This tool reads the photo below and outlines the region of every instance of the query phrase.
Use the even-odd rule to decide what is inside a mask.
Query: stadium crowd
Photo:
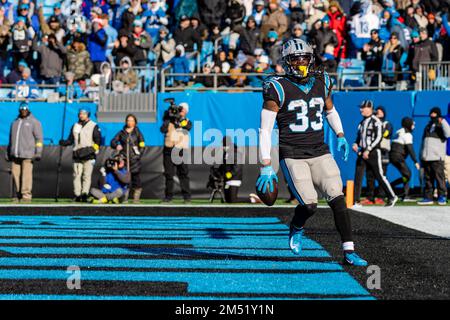
[[[162,68],[170,68],[173,73],[193,73],[199,68],[204,75],[191,77],[181,75],[169,79],[167,85],[185,86],[193,83],[197,86],[213,87],[212,73],[224,73],[228,76],[219,78],[218,86],[260,86],[264,74],[283,71],[278,62],[280,44],[288,38],[303,38],[314,45],[318,59],[328,72],[336,72],[339,63],[344,69],[354,58],[363,61],[363,70],[383,72],[383,82],[392,83],[401,80],[414,81],[414,75],[399,74],[394,71],[416,72],[420,61],[450,61],[450,33],[449,0],[234,0],[136,0],[126,1],[108,0],[18,1],[0,0],[0,80],[2,84],[17,85],[9,94],[13,97],[38,98],[41,90],[35,85],[69,83],[72,96],[95,98],[102,75],[111,80],[111,68],[119,67],[120,71],[114,77],[114,90],[120,92],[137,89],[139,71],[132,68],[155,65]],[[66,86],[57,89],[61,95],[66,95]],[[373,77],[371,84],[377,84],[377,77]],[[254,73],[244,77],[242,73]]]

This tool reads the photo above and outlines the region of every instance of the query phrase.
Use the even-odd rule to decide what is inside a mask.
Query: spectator
[[[132,32],[133,24],[133,22],[137,20],[141,20],[143,17],[144,11],[141,5],[141,0],[130,0],[129,5],[123,13],[121,18],[122,22],[122,27],[121,31],[126,31],[128,34]]]
[[[43,135],[41,123],[31,113],[27,102],[21,102],[19,109],[19,116],[12,124],[10,129],[9,142],[7,150],[7,160],[12,162],[12,167],[11,169],[16,190],[16,196],[12,197],[14,202],[20,201],[24,203],[29,203],[32,199],[33,173],[33,165],[34,161],[40,161],[43,149]]]
[[[289,9],[290,13],[289,20],[289,26],[293,26],[297,24],[303,24],[305,21],[305,14],[300,4],[301,1],[295,0],[290,0],[289,3]]]
[[[227,2],[223,0],[197,0],[198,5],[198,9],[201,20],[206,26],[210,27],[213,25],[220,25],[225,14],[227,7]]]
[[[414,50],[412,60],[412,71],[416,73],[419,69],[419,63],[422,62],[438,61],[438,52],[435,43],[428,37],[428,33],[426,28],[419,29],[420,41],[414,46]]]
[[[313,24],[314,24],[319,20],[323,19],[325,17],[326,13],[327,10],[323,1],[324,0],[313,0],[311,1],[304,1],[302,5],[302,7],[304,10],[308,18],[306,19],[307,29],[310,30],[313,28]]]
[[[198,14],[194,14],[190,19],[190,24],[193,30],[197,32],[200,36],[202,38],[207,37],[208,33],[207,27],[202,23]]]
[[[113,82],[113,86],[114,92],[121,93],[127,93],[134,90],[137,86],[138,78],[135,70],[133,70],[131,60],[128,56],[124,56],[120,62],[120,68],[116,75],[116,77]]]
[[[227,20],[228,18],[230,22],[230,27],[231,29],[239,32],[243,22],[246,15],[246,10],[244,5],[243,5],[241,0],[229,0],[228,3],[226,13],[225,15]]]
[[[252,55],[255,49],[260,46],[259,40],[260,38],[260,31],[256,24],[255,18],[251,15],[247,20],[246,27],[241,31],[240,38],[240,49],[247,55]]]
[[[60,18],[59,20],[57,16],[50,16],[50,18],[46,21],[44,16],[42,4],[40,4],[39,7],[38,14],[40,26],[40,29],[43,34],[54,34],[56,37],[57,41],[62,43],[63,40],[65,35],[65,31],[63,27],[65,25],[61,25]]]
[[[34,14],[34,4],[31,5],[33,5],[33,9],[31,11],[30,8],[30,4],[22,3],[18,5],[18,14],[16,19],[25,19],[25,24],[27,29],[28,29],[31,38],[34,38],[35,34],[39,31],[39,21],[38,17]]]
[[[325,47],[324,53],[321,58],[322,59],[322,63],[324,66],[325,71],[329,73],[336,73],[337,69],[337,62],[334,56],[334,51],[335,47],[331,44],[327,44]]]
[[[130,175],[126,166],[126,158],[121,154],[120,154],[111,159],[107,159],[104,165],[100,170],[100,175],[98,183],[98,188],[93,187],[89,190],[93,198],[89,200],[94,204],[102,204],[111,203],[118,204],[126,201],[128,190],[128,185],[130,182]]]
[[[361,2],[358,1],[353,3],[352,9],[354,12],[350,22],[350,33],[351,43],[352,47],[348,57],[352,58],[356,57],[356,51],[363,49],[364,44],[370,42],[370,31],[374,29],[378,30],[380,25],[378,16],[372,12],[372,6],[369,1]]]
[[[150,0],[150,6],[144,14],[146,18],[145,27],[146,32],[150,35],[153,41],[156,41],[157,36],[159,31],[162,26],[168,26],[168,20],[166,16],[166,13],[161,6],[157,0]]]
[[[134,59],[134,64],[139,67],[147,66],[148,57],[148,53],[152,46],[153,45],[152,38],[143,28],[142,22],[140,20],[136,20],[133,24],[133,32],[131,36],[134,44],[137,50]]]
[[[92,22],[92,29],[90,34],[88,38],[88,50],[91,60],[93,64],[93,73],[100,73],[100,68],[101,64],[107,60],[106,57],[107,45],[108,37],[103,27],[103,20],[99,18],[95,18]]]
[[[313,30],[311,30],[310,35],[311,41],[316,51],[316,54],[320,55],[324,55],[324,49],[327,44],[331,44],[335,48],[338,44],[338,40],[335,32],[329,28],[329,24],[330,20],[328,16],[324,16],[321,21],[316,22],[314,25]]]
[[[378,30],[374,29],[375,30],[371,30],[371,40],[366,44],[364,44],[362,53],[361,57],[365,62],[365,71],[381,71],[383,55],[384,42],[380,39]]]
[[[261,36],[260,34],[261,39],[266,38],[269,31],[273,30],[277,32],[279,39],[283,37],[288,28],[288,21],[287,17],[283,11],[278,4],[278,0],[270,0],[267,11],[263,17],[261,25]]]
[[[53,11],[53,16],[55,16],[58,20],[60,24],[60,26],[65,26],[66,24],[67,18],[62,12],[61,8],[61,4],[62,3],[58,2],[54,4]]]
[[[116,29],[110,25],[109,20],[109,16],[106,14],[102,14],[101,17],[103,28],[105,32],[107,37],[106,50],[105,55],[107,59],[107,60],[111,59],[111,54],[114,47],[114,43],[118,36],[118,33]]]
[[[81,108],[78,113],[78,122],[73,125],[71,129],[70,134],[67,140],[60,140],[58,145],[65,146],[73,146],[73,185],[75,198],[74,199],[75,202],[87,202],[88,196],[91,186],[91,179],[96,157],[100,148],[101,140],[101,133],[97,124],[90,120],[90,113],[87,109]]]
[[[22,76],[22,71],[23,73],[24,68],[28,68],[28,67],[27,63],[23,60],[22,60],[18,63],[18,67],[11,70],[9,74],[7,75],[5,79],[7,84],[14,84],[20,80]]]
[[[395,32],[391,34],[389,42],[385,46],[383,52],[383,62],[382,66],[383,78],[386,83],[390,85],[394,84],[399,79],[400,75],[398,72],[402,71],[402,67],[406,61],[406,54],[404,48],[399,44],[398,36]]]
[[[92,74],[90,78],[84,91],[84,95],[88,98],[92,100],[94,100],[94,102],[98,102],[99,98],[100,89],[99,87],[101,79],[101,74]]]
[[[422,151],[421,155],[422,165],[424,169],[424,182],[425,180],[424,199],[418,202],[419,205],[428,205],[433,204],[433,193],[435,182],[438,192],[438,205],[447,205],[444,167],[446,155],[446,144],[447,140],[450,136],[450,125],[445,119],[441,117],[441,111],[439,107],[435,107],[431,109],[429,114],[430,120],[425,128],[423,136]]]
[[[169,31],[166,27],[162,26],[159,31],[159,36],[158,41],[154,47],[154,52],[156,56],[156,63],[158,67],[165,63],[171,60],[175,55],[175,50],[176,44],[173,38],[169,36]]]
[[[67,54],[67,58],[68,70],[74,74],[74,81],[84,80],[90,77],[93,69],[93,65],[91,61],[89,52],[86,50],[86,46],[81,41],[79,38],[75,38],[72,44],[68,47]]]
[[[415,10],[413,6],[409,6],[406,8],[406,12],[404,20],[405,20],[405,25],[411,29],[412,30],[417,30],[419,29],[419,25],[417,22],[417,21],[414,16]]]
[[[114,59],[114,64],[119,65],[121,60],[125,57],[129,57],[132,62],[134,62],[134,59],[137,53],[137,49],[133,43],[134,42],[130,41],[130,37],[129,33],[122,29],[119,33],[119,40],[115,40],[113,51],[112,49],[112,54],[115,58]]]
[[[214,78],[215,77],[211,76],[212,70],[213,65],[210,63],[205,63],[202,68],[202,75],[194,77],[194,83],[202,85],[203,87],[210,88],[214,87]]]
[[[39,91],[37,86],[37,82],[31,77],[31,70],[28,68],[24,68],[22,72],[22,75],[21,79],[16,82],[16,89],[12,91],[12,96],[16,98],[35,99],[39,97]]]
[[[5,8],[2,6],[0,6],[0,81],[3,81],[4,77],[4,70],[6,66],[8,57],[8,52],[7,50],[9,43],[11,35],[11,26],[8,19],[5,15]]]
[[[337,44],[334,50],[334,56],[337,58],[346,58],[346,48],[345,39],[347,35],[346,32],[347,24],[347,20],[342,8],[337,0],[330,1],[329,10],[327,14],[330,20],[330,28],[336,35],[337,40]]]
[[[74,77],[75,77],[74,73],[70,72],[66,72],[64,76],[66,81],[66,85],[64,86],[59,86],[57,90],[60,96],[66,98],[68,103],[72,103],[75,99],[79,99],[83,97],[84,96],[81,88],[78,82],[74,81]]]
[[[420,5],[415,8],[415,12],[414,17],[418,24],[419,28],[426,28],[428,23],[428,20],[424,13],[422,4]]]
[[[262,22],[264,17],[266,13],[264,0],[255,0],[254,3],[254,9],[252,15],[254,17],[255,21],[257,27],[261,27]]]
[[[32,59],[32,55],[30,51],[32,44],[32,37],[29,31],[26,27],[26,18],[22,17],[19,17],[16,22],[13,26],[11,33],[12,33],[12,47],[13,63],[14,67],[17,67],[19,61],[24,60],[26,61],[28,65],[31,65]]]
[[[274,65],[278,64],[280,56],[280,53],[282,42],[278,40],[278,34],[274,31],[270,31],[268,34],[266,41],[264,43],[264,49],[269,56],[272,65]]]
[[[300,39],[306,42],[307,42],[307,38],[304,34],[304,32],[302,26],[299,24],[295,24],[292,29],[291,38],[292,39]]]
[[[437,29],[438,31],[438,25],[436,21],[435,16],[433,13],[429,13],[427,16],[428,22],[426,29],[427,29],[428,34],[432,39],[434,36]]]
[[[180,20],[180,24],[178,28],[174,32],[173,37],[177,45],[182,45],[184,48],[184,53],[189,60],[193,55],[193,51],[200,51],[202,46],[202,41],[199,33],[195,30],[190,27],[190,19],[186,16],[182,16]],[[196,45],[196,48],[193,46]]]
[[[142,191],[142,184],[140,175],[141,169],[141,158],[145,150],[145,141],[143,135],[137,126],[138,122],[136,116],[130,114],[126,116],[125,125],[122,130],[118,132],[112,140],[110,146],[126,158],[129,160],[129,169],[131,176],[131,195],[135,204],[140,202]]]
[[[190,73],[189,67],[189,63],[184,53],[184,47],[181,45],[176,45],[176,53],[174,57],[170,60],[162,65],[163,69],[171,66],[173,70],[173,73]],[[174,86],[186,86],[189,80],[189,75],[183,75],[179,76],[174,76]]]
[[[50,34],[49,36],[45,35],[42,39],[42,43],[38,46],[36,37],[33,42],[33,50],[40,54],[40,75],[43,84],[49,84],[54,85],[59,83],[61,79],[63,69],[63,65],[66,57],[67,50],[62,44],[57,41],[55,34]]]

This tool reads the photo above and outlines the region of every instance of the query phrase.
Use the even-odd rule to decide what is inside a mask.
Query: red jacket
[[[334,54],[335,57],[338,57],[339,52],[342,45],[347,35],[347,33],[346,16],[342,13],[338,11],[334,13],[330,11],[328,11],[328,15],[330,19],[330,28],[335,31],[338,41],[338,45],[335,49]],[[344,42],[344,48],[341,52],[340,57],[345,59],[346,55],[346,45]]]

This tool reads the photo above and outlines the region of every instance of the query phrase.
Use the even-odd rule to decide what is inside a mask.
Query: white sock
[[[352,241],[347,241],[349,242],[344,242],[342,245],[343,250],[346,251],[354,251],[354,242]]]

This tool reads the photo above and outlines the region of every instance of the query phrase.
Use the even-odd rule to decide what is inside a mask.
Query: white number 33
[[[309,102],[309,104],[303,99],[291,101],[288,106],[289,111],[300,109],[296,114],[296,122],[289,125],[289,128],[294,132],[306,132],[310,128],[314,131],[322,130],[323,126],[323,118],[322,114],[323,112],[324,102],[323,98],[312,98]],[[309,109],[313,109],[316,111],[315,115],[315,119],[309,117]]]

